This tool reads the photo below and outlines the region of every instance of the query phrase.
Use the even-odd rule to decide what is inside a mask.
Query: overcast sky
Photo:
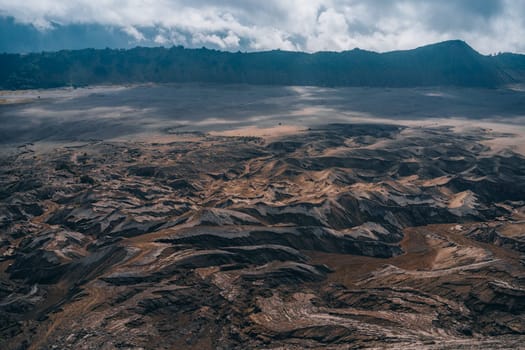
[[[312,51],[329,50],[338,51],[359,48],[380,51],[411,48],[448,39],[463,39],[479,51],[486,54],[502,51],[525,52],[525,0],[288,0],[108,0],[0,0],[0,17],[14,17],[15,23],[32,26],[49,38],[73,25],[77,28],[94,26],[107,32],[107,36],[115,36],[115,31],[120,32],[119,40],[126,42],[114,44],[116,39],[111,42],[113,46],[159,45],[170,46],[174,44],[189,47],[199,47],[203,46],[234,51],[240,50],[249,51],[275,49]],[[5,32],[0,40],[11,40]]]

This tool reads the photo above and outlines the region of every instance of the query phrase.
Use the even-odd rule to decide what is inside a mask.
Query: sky
[[[97,47],[171,46],[204,47],[233,51],[254,51],[278,49],[310,52],[323,51],[340,51],[358,48],[382,52],[416,47],[451,39],[463,39],[481,53],[514,52],[525,53],[525,0],[256,0],[0,0],[0,52],[20,52]]]

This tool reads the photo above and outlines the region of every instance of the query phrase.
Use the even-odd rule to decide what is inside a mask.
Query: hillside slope
[[[498,87],[505,84],[519,82],[523,77],[524,56],[503,54],[495,57],[481,55],[463,41],[456,40],[425,46],[411,50],[377,53],[358,49],[342,52],[320,52],[312,54],[298,52],[274,51],[247,53],[233,53],[204,49],[186,49],[182,47],[162,48],[136,48],[128,50],[98,50],[92,49],[26,54],[0,54],[0,89],[22,89],[99,84],[111,84],[153,82],[191,82],[236,83],[278,85],[363,86],[409,87],[430,86]]]

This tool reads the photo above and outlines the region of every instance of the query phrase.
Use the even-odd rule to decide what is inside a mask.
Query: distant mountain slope
[[[494,57],[501,69],[503,69],[514,81],[523,83],[525,80],[525,55],[509,53],[503,53]]]
[[[497,56],[482,56],[464,42],[455,40],[426,46],[411,50],[388,52],[383,54],[356,49],[344,52],[320,52],[312,54],[298,52],[274,51],[247,53],[235,53],[204,49],[186,49],[181,47],[163,48],[106,49],[102,50],[92,49],[25,54],[0,54],[0,89],[13,89],[42,88],[65,86],[78,86],[107,83],[111,84],[149,82],[199,82],[283,85],[360,86],[408,87],[415,86],[438,86],[493,87],[522,80],[524,76],[525,56],[505,54]]]

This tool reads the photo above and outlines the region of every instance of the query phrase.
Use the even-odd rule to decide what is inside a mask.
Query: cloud
[[[125,33],[132,37],[134,40],[138,42],[146,40],[145,36],[133,26],[129,25],[130,26],[124,26],[122,29]]]
[[[57,31],[67,25],[95,25],[118,28],[124,32],[137,44],[208,46],[228,50],[259,50],[276,49],[313,51],[326,50],[340,51],[358,47],[371,50],[382,51],[411,48],[437,41],[459,38],[467,41],[483,53],[502,51],[525,52],[525,43],[522,39],[525,35],[525,0],[440,0],[264,0],[129,0],[125,1],[113,0],[26,0],[22,1],[0,0],[0,15],[14,17],[17,22],[32,25],[40,31]]]
[[[195,45],[201,45],[211,44],[217,46],[222,49],[233,48],[238,47],[239,45],[240,38],[231,31],[229,31],[226,36],[221,36],[214,34],[209,34],[205,35],[205,34],[198,33],[193,36],[192,41]]]

